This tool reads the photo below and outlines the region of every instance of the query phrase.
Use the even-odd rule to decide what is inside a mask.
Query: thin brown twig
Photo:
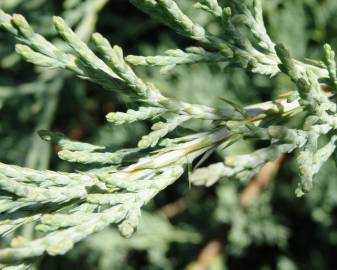
[[[181,213],[187,209],[187,204],[185,199],[183,198],[181,198],[173,202],[163,206],[159,211],[165,216],[170,219],[176,216]]]
[[[206,244],[206,246],[204,246],[200,252],[196,261],[190,264],[187,268],[187,270],[207,270],[214,260],[219,254],[221,250],[222,242],[222,241],[218,239],[214,239]]]
[[[280,167],[284,159],[284,156],[280,156],[280,157],[273,161],[266,163],[265,165],[260,171],[252,180],[242,192],[240,195],[240,201],[243,206],[248,207],[262,190],[264,189],[273,178],[274,175],[276,174]]]

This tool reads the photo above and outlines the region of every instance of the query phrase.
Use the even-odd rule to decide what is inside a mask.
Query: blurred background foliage
[[[211,188],[189,187],[188,174],[176,184],[160,194],[147,208],[138,231],[131,239],[123,239],[113,228],[109,228],[80,243],[68,255],[57,257],[44,257],[34,268],[51,270],[62,269],[103,270],[114,269],[186,269],[190,270],[259,269],[295,270],[300,269],[336,269],[337,241],[337,172],[334,164],[330,162],[321,170],[314,190],[303,198],[296,198],[293,191],[297,180],[297,168],[290,156],[285,156],[266,167],[247,184],[227,179]],[[37,136],[36,130],[49,129],[62,132],[72,139],[110,146],[116,149],[135,145],[137,141],[149,128],[148,122],[116,127],[105,123],[105,116],[109,111],[123,110],[132,106],[126,98],[104,90],[95,85],[76,78],[67,72],[35,68],[21,59],[14,52],[14,43],[10,36],[2,32],[0,36],[0,161],[41,169],[71,170],[79,169],[56,159],[55,150]],[[8,12],[23,14],[40,33],[57,42],[51,23],[51,15],[60,15],[87,41],[94,27],[113,43],[122,46],[127,54],[152,55],[171,48],[183,48],[194,44],[139,12],[126,0],[112,0],[108,2],[97,0],[0,0],[0,7]],[[265,101],[291,90],[291,83],[281,75],[271,79],[222,64],[196,64],[177,67],[169,71],[161,72],[154,68],[138,68],[137,72],[156,84],[165,94],[182,100],[221,107],[223,103],[221,97],[243,104]],[[329,42],[333,48],[337,49],[337,0],[264,0],[265,17],[269,32],[275,41],[285,43],[298,58],[320,58],[322,43]],[[193,8],[193,0],[177,0],[178,4],[192,17],[215,33],[221,31],[220,26],[207,14]],[[255,142],[236,144],[211,156],[210,161],[221,160],[223,156],[230,152],[248,153],[255,146]],[[98,3],[103,6],[97,18],[92,7]],[[34,233],[25,227],[28,235]]]

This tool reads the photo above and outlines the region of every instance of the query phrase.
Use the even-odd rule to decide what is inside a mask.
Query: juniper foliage
[[[0,26],[16,39],[16,52],[28,62],[47,69],[54,78],[52,83],[58,90],[57,79],[59,70],[66,70],[105,89],[128,97],[134,107],[124,112],[112,112],[107,115],[107,120],[116,125],[148,120],[152,121],[151,131],[139,140],[137,147],[114,150],[107,147],[70,140],[63,135],[45,130],[38,132],[43,139],[59,146],[59,158],[68,162],[86,164],[83,170],[72,173],[30,169],[2,163],[0,167],[1,209],[1,235],[5,236],[24,225],[33,223],[40,236],[30,241],[21,236],[14,238],[8,247],[0,250],[0,260],[4,269],[23,269],[43,254],[57,255],[65,253],[80,241],[114,223],[123,236],[130,237],[138,227],[142,208],[161,191],[178,180],[189,165],[198,159],[202,161],[219,148],[225,148],[239,141],[262,140],[265,146],[248,154],[225,156],[223,161],[195,169],[190,176],[190,182],[195,185],[212,185],[221,179],[236,178],[246,183],[267,163],[285,154],[294,152],[301,178],[295,193],[300,197],[312,189],[315,178],[321,167],[335,153],[335,131],[337,127],[335,97],[337,75],[333,49],[328,45],[323,46],[324,58],[320,61],[302,61],[295,59],[283,44],[275,44],[268,34],[264,24],[261,1],[232,1],[231,7],[226,7],[215,1],[207,0],[199,1],[194,8],[206,13],[221,24],[221,33],[214,34],[185,14],[174,0],[129,0],[133,5],[183,36],[196,42],[194,47],[167,50],[164,54],[152,56],[125,55],[120,47],[111,45],[99,32],[92,35],[90,47],[84,42],[92,31],[82,33],[80,25],[75,33],[61,17],[54,17],[54,26],[63,43],[51,42],[33,30],[23,16],[0,11]],[[293,90],[273,100],[244,107],[226,99],[221,105],[216,107],[182,101],[164,95],[158,87],[137,75],[133,66],[159,66],[165,73],[181,65],[200,63],[225,63],[264,76],[273,77],[283,73],[292,81]],[[286,124],[299,114],[306,115],[303,124],[292,127]],[[199,130],[186,128],[190,122],[201,122]],[[87,1],[97,4],[97,10],[88,17],[94,19],[103,1]],[[219,214],[220,219],[228,220],[231,215]],[[174,136],[181,128],[183,135]],[[279,229],[285,236],[286,231]],[[41,87],[43,93],[44,83]]]

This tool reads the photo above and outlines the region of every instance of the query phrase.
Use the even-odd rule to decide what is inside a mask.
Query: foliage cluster
[[[336,40],[328,34],[335,29],[333,15],[337,8],[335,1],[264,1],[228,1],[202,0],[195,4],[190,1],[156,0],[130,0],[131,4],[180,35],[180,39],[148,18],[139,25],[143,15],[128,7],[140,21],[112,18],[105,5],[118,9],[126,8],[124,1],[109,2],[105,0],[66,0],[62,6],[41,0],[37,1],[1,1],[0,26],[7,34],[1,35],[1,66],[4,76],[0,77],[1,135],[1,158],[5,163],[0,163],[1,217],[0,225],[1,241],[0,260],[2,269],[27,269],[43,255],[65,255],[71,261],[79,262],[82,256],[93,254],[85,260],[83,268],[95,265],[98,269],[153,268],[209,267],[219,269],[244,267],[253,260],[255,269],[326,269],[333,266],[333,250],[337,243],[334,217],[336,184],[334,180],[335,170],[328,158],[335,156],[337,119],[335,92],[337,88],[335,55],[329,44],[320,49],[321,43],[329,40],[333,46]],[[126,44],[127,49],[148,56],[126,55],[119,46],[111,46],[108,40]],[[39,138],[54,144],[61,162],[55,161],[50,164],[50,146]],[[208,242],[222,249],[204,260],[203,252],[207,252]],[[46,257],[40,263],[40,267],[55,268],[58,260]],[[146,262],[140,252],[129,264],[124,261],[136,250],[147,252]],[[36,71],[10,50],[14,41],[17,54],[37,67]],[[53,20],[56,31],[50,29],[50,14],[61,14]],[[123,33],[109,34],[109,29],[120,29],[122,24],[126,29]],[[271,258],[256,258],[261,251],[267,251]],[[140,214],[143,207],[150,209],[154,214]],[[9,15],[12,11],[24,13],[30,23],[21,15]],[[160,48],[152,48],[153,39],[159,40]],[[104,35],[94,33],[97,22]],[[63,130],[69,136],[46,130]],[[126,240],[120,238],[114,227],[125,237],[133,238]],[[103,114],[113,127],[102,122]],[[299,197],[310,191],[309,195],[296,199],[293,189]],[[127,46],[131,40],[138,42],[136,46]],[[91,143],[78,142],[90,137]],[[306,55],[321,60],[303,59]],[[142,219],[144,223],[133,236]],[[178,201],[166,205],[174,197]],[[296,57],[281,42],[292,49]],[[177,224],[174,228],[168,218]],[[179,178],[188,180],[175,183]],[[77,248],[69,253],[75,244]]]

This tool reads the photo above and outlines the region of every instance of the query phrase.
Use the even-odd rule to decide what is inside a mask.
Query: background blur
[[[298,180],[296,168],[291,156],[286,156],[265,169],[248,184],[226,179],[211,188],[190,187],[187,177],[161,193],[144,211],[141,227],[131,239],[123,239],[112,227],[78,244],[68,255],[57,257],[44,257],[35,268],[52,270],[61,269],[103,270],[120,269],[186,269],[190,270],[261,269],[293,270],[298,269],[337,269],[337,172],[334,164],[330,161],[324,166],[316,179],[316,185],[311,193],[300,199],[295,197],[294,190]],[[133,146],[149,127],[145,122],[115,127],[105,122],[105,116],[109,111],[126,110],[125,98],[106,91],[93,84],[83,81],[64,71],[48,71],[36,68],[25,62],[14,53],[14,41],[9,35],[0,32],[0,161],[40,169],[68,170],[81,169],[58,160],[54,149],[36,135],[36,130],[45,129],[62,132],[72,139],[118,148]],[[240,104],[248,104],[268,100],[292,89],[290,82],[283,76],[270,79],[220,64],[198,64],[178,67],[162,75],[156,68],[139,68],[137,72],[157,85],[165,94],[182,100],[216,106],[223,104],[219,97],[224,97]],[[309,57],[320,60],[322,44],[329,42],[337,50],[337,0],[264,0],[265,16],[269,31],[274,40],[286,44],[297,58]],[[109,39],[111,43],[122,46],[126,54],[137,54],[152,55],[171,48],[184,48],[195,44],[191,41],[181,37],[140,12],[125,0],[110,0],[98,15],[96,29]],[[52,15],[60,15],[87,40],[95,25],[95,17],[90,6],[97,0],[0,0],[0,7],[8,13],[22,13],[38,32],[58,43],[51,21]],[[215,33],[219,30],[219,25],[205,13],[194,9],[191,0],[177,0],[178,4],[191,16]],[[229,149],[213,155],[209,162],[220,160],[226,152],[247,153],[257,146],[253,143],[237,143]],[[30,228],[24,227],[24,233],[29,236],[33,234]],[[296,119],[293,124],[298,124],[301,119]]]

